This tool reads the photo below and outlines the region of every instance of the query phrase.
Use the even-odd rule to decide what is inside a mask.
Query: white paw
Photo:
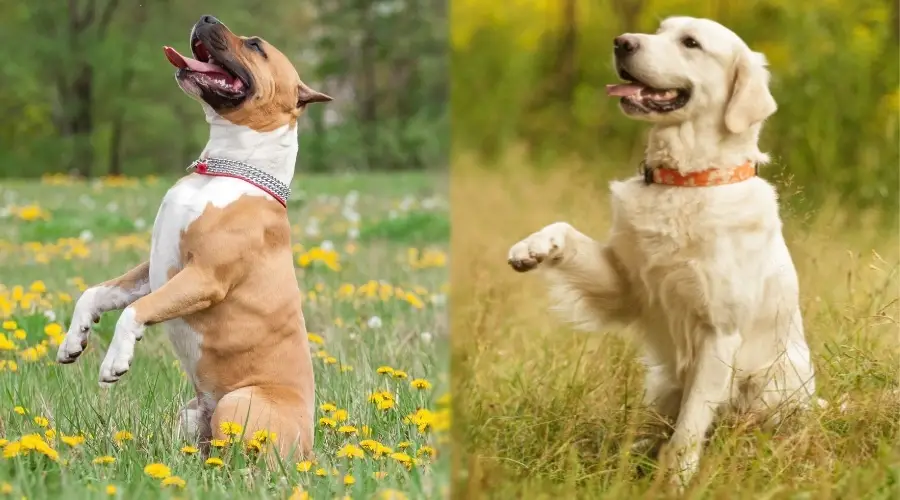
[[[525,272],[533,269],[543,262],[559,262],[565,254],[567,235],[573,230],[570,224],[562,222],[558,222],[547,226],[514,245],[510,250],[508,256],[508,262],[513,269],[519,272]]]
[[[99,315],[94,304],[95,296],[95,289],[88,289],[82,295],[77,302],[65,337],[58,350],[57,359],[59,363],[66,364],[74,362],[86,348],[93,324],[99,321]]]
[[[127,307],[123,312],[116,325],[115,333],[100,368],[100,384],[103,386],[114,383],[129,370],[133,358],[135,343],[142,338],[145,327],[134,320],[135,312],[131,307]]]
[[[699,466],[701,451],[701,445],[693,443],[689,444],[678,443],[678,437],[673,437],[673,441],[669,441],[672,455],[669,455],[675,459],[670,463],[670,470],[671,474],[670,479],[671,483],[680,491],[684,490],[698,470]]]

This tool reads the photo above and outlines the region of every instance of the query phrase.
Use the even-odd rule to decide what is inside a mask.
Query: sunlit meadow
[[[304,308],[316,375],[316,459],[268,469],[260,458],[272,436],[260,436],[248,446],[239,444],[240,427],[229,428],[235,442],[216,442],[210,459],[203,461],[194,443],[178,438],[174,431],[177,412],[193,393],[161,329],[154,326],[137,347],[132,370],[108,391],[98,387],[99,366],[119,313],[104,314],[85,354],[74,365],[60,366],[53,361],[75,302],[85,287],[118,276],[148,257],[150,232],[159,202],[173,179],[109,178],[79,183],[64,177],[45,177],[40,181],[4,181],[0,186],[0,465],[0,493],[19,498],[314,498],[434,498],[448,495],[449,411],[446,306],[449,225],[442,178],[420,174],[303,178],[295,180],[290,208],[297,278],[304,296]]]

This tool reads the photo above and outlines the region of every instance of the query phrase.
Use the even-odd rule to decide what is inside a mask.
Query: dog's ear
[[[298,85],[298,92],[297,107],[300,108],[311,103],[332,101],[333,98],[323,93],[314,90],[301,81]]]
[[[736,134],[744,132],[753,125],[761,122],[777,111],[777,105],[768,87],[769,81],[769,73],[766,67],[767,63],[763,54],[746,50],[738,56],[735,66],[735,73],[732,93],[725,112],[725,125],[729,131]]]

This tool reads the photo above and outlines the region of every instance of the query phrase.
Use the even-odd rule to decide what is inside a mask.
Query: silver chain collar
[[[282,205],[286,205],[291,193],[290,188],[270,174],[244,163],[222,158],[197,159],[187,167],[186,171],[193,171],[202,175],[222,176],[238,178],[263,189],[277,199]]]

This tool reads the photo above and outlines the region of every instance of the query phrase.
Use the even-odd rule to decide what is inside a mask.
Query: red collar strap
[[[257,187],[274,197],[278,202],[287,208],[287,201],[291,193],[290,188],[270,174],[242,162],[219,158],[208,158],[195,160],[186,170],[202,175],[237,178]]]
[[[682,173],[675,169],[663,167],[649,168],[644,161],[641,165],[641,173],[646,184],[659,184],[683,187],[705,187],[737,183],[758,176],[758,167],[749,160],[743,164],[735,167],[717,168],[694,172]]]

